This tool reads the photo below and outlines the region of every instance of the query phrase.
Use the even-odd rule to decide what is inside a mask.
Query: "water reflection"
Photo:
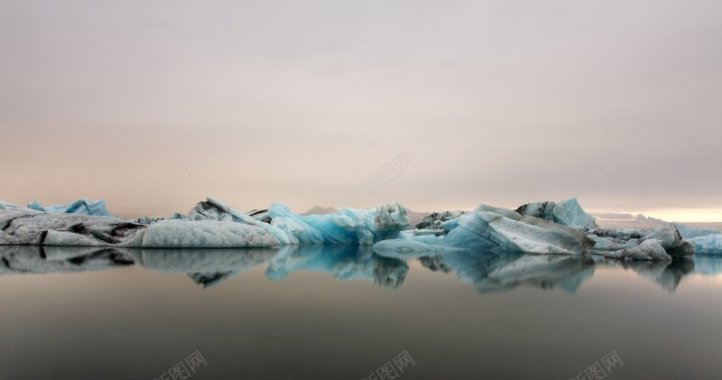
[[[621,268],[625,270],[632,270],[641,276],[649,279],[657,284],[662,288],[670,292],[674,292],[679,285],[683,277],[696,272],[696,260],[703,261],[699,268],[704,269],[709,261],[704,261],[706,258],[680,258],[672,261],[659,262],[657,261],[636,261],[604,260],[601,264],[610,268]],[[722,272],[722,267],[720,267],[716,273]],[[715,260],[722,262],[719,258]]]
[[[298,271],[310,271],[328,273],[336,279],[341,281],[361,279],[369,281],[383,287],[394,288],[400,287],[407,275],[409,268],[407,263],[401,260],[383,257],[375,254],[370,247],[362,246],[303,246],[299,247],[287,247],[279,252],[270,262],[266,274],[270,280],[281,280],[287,277],[290,273]]]
[[[328,274],[338,281],[364,280],[386,288],[398,288],[403,284],[410,267],[406,261],[377,255],[368,247],[344,246],[289,246],[278,249],[143,249],[0,246],[0,274],[47,273],[66,273],[105,270],[134,264],[155,271],[167,273],[185,273],[194,283],[207,287],[219,285],[229,278],[259,266],[266,266],[266,277],[273,281],[283,280],[294,272],[318,272]],[[716,275],[722,273],[722,258],[703,256],[666,262],[625,261],[604,259],[597,256],[549,256],[484,252],[454,252],[409,259],[420,263],[420,268],[449,274],[470,285],[482,293],[527,287],[551,290],[555,288],[574,295],[584,282],[593,277],[596,269],[630,270],[652,281],[666,291],[673,292],[679,287],[684,277],[690,274]]]
[[[78,248],[56,247],[20,246],[0,246],[0,274],[37,273],[65,273],[102,270],[135,264],[130,251],[113,248]]]
[[[182,249],[138,249],[131,252],[132,256],[137,264],[151,270],[169,273],[186,273],[191,280],[205,287],[210,287],[221,283],[232,276],[245,272],[256,266],[266,263],[280,251],[268,249],[222,249],[204,250]]]
[[[514,253],[468,252],[464,253],[445,253],[441,255],[422,257],[419,260],[423,266],[431,270],[438,270],[455,273],[460,280],[471,284],[480,292],[507,290],[523,286],[527,286],[545,289],[552,289],[559,288],[570,293],[574,293],[585,279],[591,277],[593,270],[593,262],[586,257],[552,256],[529,255]]]

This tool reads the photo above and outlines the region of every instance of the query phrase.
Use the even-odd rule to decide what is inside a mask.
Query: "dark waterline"
[[[156,379],[167,373],[197,351],[208,364],[199,366],[191,379],[365,379],[388,362],[402,379],[570,379],[599,363],[609,379],[716,379],[722,374],[722,259],[703,257],[669,263],[603,261],[587,258],[481,253],[424,257],[406,262],[374,255],[370,250],[347,247],[311,247],[280,250],[88,250],[24,247],[0,247],[0,299],[3,305],[0,322],[0,379]],[[603,358],[613,351],[621,362],[607,369]],[[403,352],[414,361],[400,367],[393,361]]]

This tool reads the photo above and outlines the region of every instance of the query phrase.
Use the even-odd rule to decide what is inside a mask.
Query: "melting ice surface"
[[[719,359],[722,315],[722,259],[710,255],[661,261],[620,261],[599,256],[535,255],[502,252],[432,251],[404,259],[380,256],[369,246],[340,246],[306,245],[275,248],[213,249],[150,249],[103,247],[0,246],[0,300],[5,305],[0,326],[2,378],[157,379],[196,350],[208,361],[193,377],[214,379],[365,378],[405,350],[415,362],[404,370],[408,379],[460,379],[573,378],[613,350],[623,359],[623,366],[612,368],[614,379],[660,379],[674,373],[686,378],[714,378],[722,369]]]

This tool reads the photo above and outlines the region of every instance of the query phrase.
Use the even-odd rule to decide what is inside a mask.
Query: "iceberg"
[[[83,198],[64,205],[60,204],[51,205],[46,207],[41,206],[36,200],[27,205],[28,208],[43,212],[56,213],[90,215],[101,216],[110,216],[110,215],[105,206],[105,201],[99,200],[94,201]]]
[[[138,235],[131,245],[144,248],[244,248],[253,247],[257,248],[268,247],[276,247],[281,245],[278,239],[265,229],[254,225],[224,221],[213,221],[209,220],[197,221],[164,220],[150,225]]]
[[[46,209],[34,204],[27,208],[17,206],[4,202],[0,204],[0,245],[89,246],[110,246],[156,248],[227,248],[272,247],[301,244],[334,244],[371,245],[377,241],[398,236],[408,225],[405,209],[400,204],[386,204],[373,209],[361,209],[341,208],[332,214],[318,215],[297,215],[284,205],[274,204],[267,210],[249,215],[230,208],[221,201],[213,198],[198,203],[187,215],[176,214],[169,218],[143,218],[133,221],[107,216],[88,215],[93,210],[105,204],[101,201],[92,204],[82,201],[70,207]]]
[[[513,210],[483,205],[472,211],[449,211],[428,215],[414,228],[410,230],[407,210],[399,203],[389,203],[370,209],[339,208],[322,214],[296,214],[283,204],[273,204],[268,208],[243,213],[214,198],[197,203],[186,215],[177,213],[167,218],[144,218],[127,220],[107,215],[104,202],[82,199],[67,205],[41,206],[35,202],[24,208],[0,201],[0,244],[54,246],[107,246],[137,248],[257,248],[296,245],[344,245],[373,246],[373,251],[380,255],[393,258],[423,257],[435,253],[467,251],[484,252],[514,252],[547,255],[581,255],[589,253],[617,259],[638,260],[663,260],[692,255],[697,251],[717,255],[722,247],[720,234],[694,232],[694,237],[685,239],[676,225],[664,225],[654,229],[600,229],[593,218],[584,211],[576,199],[530,203]]]
[[[653,229],[597,229],[589,231],[588,236],[595,241],[594,252],[612,258],[639,260],[669,260],[673,257],[681,257],[695,255],[695,247],[691,242],[684,239],[674,225],[664,225]]]
[[[191,248],[195,247],[216,248],[245,247],[274,247],[282,243],[265,228],[252,224],[239,223],[230,221],[196,220],[197,221],[168,219],[145,225],[109,216],[93,216],[81,214],[69,214],[42,212],[31,208],[8,207],[0,215],[0,244],[52,246],[103,246],[161,248]]]
[[[697,254],[702,255],[722,255],[722,232],[716,229],[700,228],[693,228],[683,224],[675,223],[674,225],[678,230],[682,237],[694,246]]]
[[[597,224],[594,218],[585,212],[576,198],[573,198],[559,202],[547,201],[524,204],[515,210],[522,215],[538,217],[552,222],[578,229],[591,229],[598,228]]]
[[[722,234],[718,233],[716,234],[712,234],[690,238],[687,240],[694,245],[697,254],[704,255],[722,255]]]
[[[419,234],[403,235],[401,239],[384,240],[374,245],[374,251],[382,255],[406,254],[415,252],[477,250],[532,253],[537,254],[557,254],[572,255],[586,253],[594,244],[584,233],[570,227],[533,216],[524,216],[512,210],[481,205],[472,213],[462,214],[458,218],[441,223],[442,230],[449,232],[442,236],[429,235],[423,232]]]
[[[294,244],[338,244],[371,245],[379,241],[396,237],[409,226],[408,220],[405,209],[401,204],[391,203],[372,209],[339,208],[334,213],[318,215],[300,215],[292,212],[287,206],[280,204],[272,204],[267,213],[271,219],[271,225],[285,232]]]
[[[722,234],[722,231],[716,229],[706,228],[698,228],[690,227],[684,224],[680,223],[672,223],[678,230],[683,238],[688,239],[697,237],[701,237],[709,235]]]
[[[472,213],[457,212],[435,213],[426,218],[415,230],[402,232],[399,239],[385,240],[375,244],[374,249],[377,253],[391,257],[410,256],[422,256],[428,252],[441,251],[473,250],[519,252],[537,254],[552,254],[579,255],[587,253],[618,259],[667,261],[674,257],[683,257],[695,254],[695,244],[684,239],[675,225],[666,225],[653,229],[600,229],[593,218],[583,210],[576,199],[572,198],[561,202],[546,201],[523,205],[514,211],[485,205],[481,205]]]
[[[431,230],[441,230],[445,232],[449,232],[443,226],[447,225],[445,222],[456,220],[461,216],[469,212],[458,210],[457,211],[435,212],[429,215],[424,217],[420,223],[416,225],[416,229],[422,230],[426,229]]]
[[[654,239],[646,240],[637,246],[626,248],[619,250],[602,253],[604,257],[611,258],[635,260],[659,260],[666,261],[671,260],[671,256],[667,254],[667,253],[660,243],[660,242]]]
[[[195,247],[208,247],[214,244],[224,247],[238,246],[243,247],[270,247],[282,245],[315,244],[326,245],[342,244],[359,245],[371,245],[377,241],[398,236],[409,224],[404,207],[395,203],[383,205],[373,209],[338,208],[334,213],[318,215],[298,215],[282,204],[272,204],[270,208],[261,210],[254,210],[246,214],[227,206],[220,200],[209,197],[206,201],[200,202],[185,216],[177,214],[170,219],[150,224],[147,234],[156,234],[157,225],[162,225],[161,240],[144,238],[141,247],[163,247],[165,243],[174,246],[191,244]],[[184,228],[189,229],[191,234],[197,235],[201,230],[203,236],[189,237],[182,242],[171,239]],[[215,229],[222,241],[214,242],[209,234]],[[216,223],[199,229],[194,223]],[[235,237],[228,236],[228,229],[236,230]],[[173,220],[174,224],[165,224]],[[248,233],[240,233],[243,229]]]
[[[92,216],[80,214],[64,214],[41,212],[33,209],[16,207],[7,207],[0,214],[0,245],[29,245],[52,246],[133,246],[137,235],[147,227],[118,218],[107,216]]]
[[[250,215],[242,213],[225,205],[225,203],[218,199],[209,197],[206,201],[198,203],[189,213],[187,219],[195,221],[212,221],[233,222],[258,227],[274,237],[278,241],[275,245],[286,245],[294,243],[289,237],[288,233],[268,223],[263,221],[263,218],[257,218],[260,213],[254,210]]]

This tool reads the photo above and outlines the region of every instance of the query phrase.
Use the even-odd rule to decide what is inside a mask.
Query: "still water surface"
[[[270,250],[92,250],[24,247],[0,247],[0,380],[43,379],[180,379],[189,374],[191,379],[570,379],[601,367],[607,379],[722,379],[722,259],[700,257],[669,263],[620,262],[556,256],[480,253],[424,257],[407,261],[378,257],[369,250],[349,247],[313,247]]]

